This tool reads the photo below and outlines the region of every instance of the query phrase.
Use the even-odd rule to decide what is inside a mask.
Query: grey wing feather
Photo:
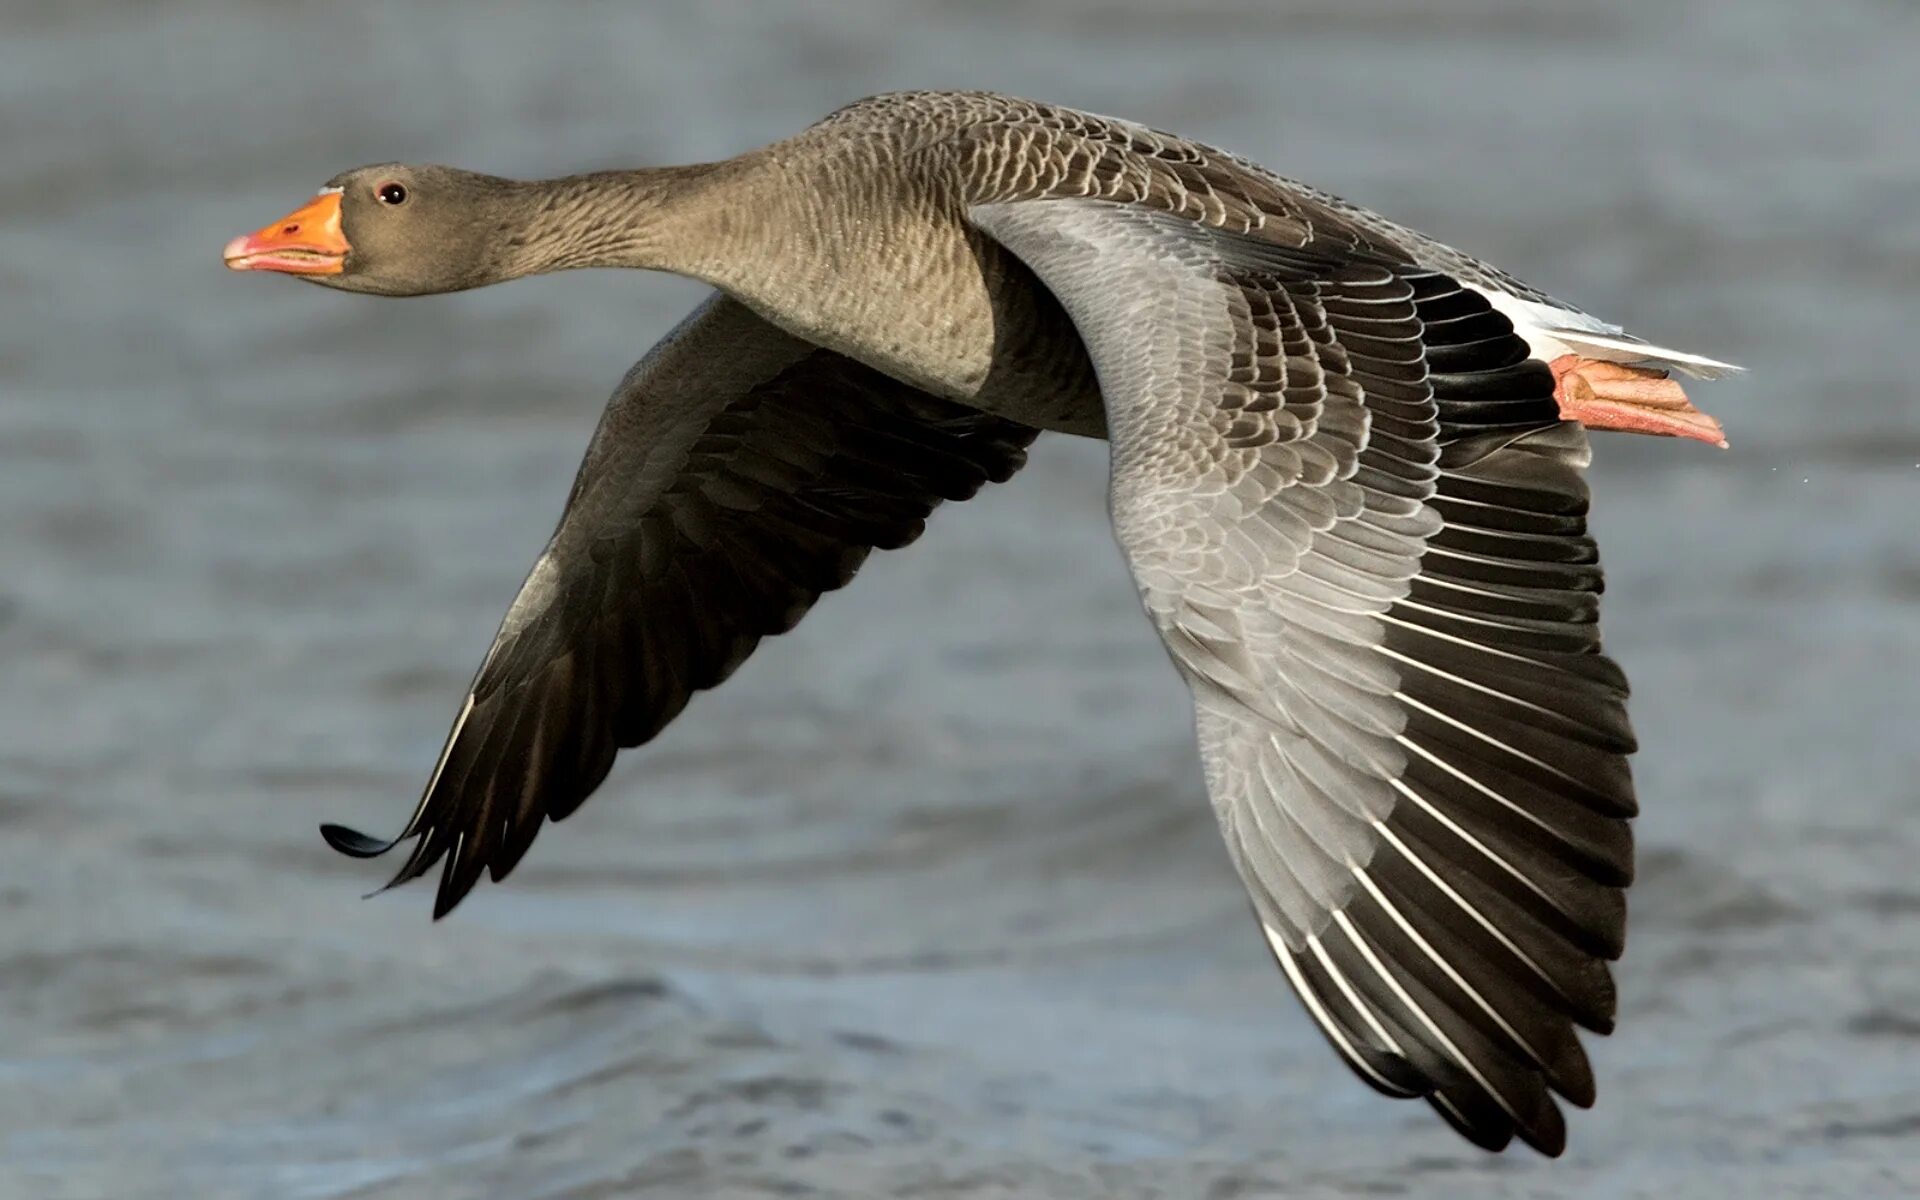
[[[561,522],[503,620],[412,818],[391,842],[332,825],[322,829],[336,849],[365,858],[417,838],[394,883],[420,876],[443,861],[435,917],[450,910],[486,870],[499,881],[520,861],[544,820],[567,817],[599,786],[620,748],[646,743],[680,712],[694,692],[723,682],[763,637],[791,629],[821,594],[846,584],[870,551],[906,545],[941,500],[962,499],[1018,470],[1037,430],[940,400],[838,355],[782,333],[733,300],[717,297],[701,307],[633,369],[617,390],[581,467]]]
[[[1573,1028],[1610,1029],[1615,1000],[1606,962],[1621,952],[1633,813],[1625,680],[1598,646],[1598,560],[1585,531],[1584,432],[1558,419],[1550,374],[1483,298],[1435,269],[1312,245],[1285,245],[1128,205],[1091,200],[1043,200],[976,205],[972,220],[1030,266],[1073,316],[1101,379],[1113,444],[1112,517],[1148,612],[1193,691],[1210,798],[1272,950],[1320,1028],[1358,1074],[1387,1094],[1424,1097],[1468,1139],[1497,1150],[1516,1134],[1549,1154],[1564,1147],[1564,1124],[1549,1092],[1590,1104],[1594,1081]]]

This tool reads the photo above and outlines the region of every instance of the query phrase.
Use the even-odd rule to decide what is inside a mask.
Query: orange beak
[[[343,272],[345,258],[351,248],[341,229],[341,196],[337,190],[322,192],[303,207],[253,233],[232,239],[224,249],[225,264],[232,270],[263,270],[299,275],[334,275]]]

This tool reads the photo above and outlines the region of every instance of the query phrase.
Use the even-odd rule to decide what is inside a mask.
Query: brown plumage
[[[1338,1054],[1379,1091],[1427,1098],[1465,1137],[1494,1150],[1516,1135],[1551,1155],[1565,1144],[1555,1094],[1586,1106],[1595,1082],[1574,1028],[1610,1030],[1632,852],[1626,680],[1599,647],[1597,554],[1586,532],[1585,433],[1557,403],[1572,389],[1589,424],[1718,439],[1664,372],[1713,375],[1727,364],[1649,345],[1418,233],[1212,148],[1126,122],[986,93],[907,93],[862,100],[783,142],[719,163],[522,183],[438,167],[374,166],[339,175],[307,209],[227,248],[230,265],[294,273],[329,286],[398,296],[454,290],[562,268],[620,265],[692,275],[719,290],[623,380],[589,449],[560,524],[501,626],[412,818],[391,842],[328,826],[328,841],[355,856],[414,842],[395,883],[440,867],[438,917],[488,872],[503,879],[546,819],[566,817],[600,784],[620,747],[640,745],[852,573],[869,552],[911,542],[934,507],[1011,476],[1041,429],[1110,438],[1114,525],[1153,622],[1193,692],[1209,794],[1270,949]]]

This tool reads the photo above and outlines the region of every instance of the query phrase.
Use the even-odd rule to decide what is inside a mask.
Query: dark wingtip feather
[[[486,864],[484,853],[463,847],[461,853],[447,855],[441,884],[437,892],[433,919],[439,920],[452,910],[474,887],[485,870]]]
[[[472,885],[468,884],[464,887],[456,887],[452,880],[443,879],[441,886],[437,890],[432,920],[438,922],[448,915],[466,896]]]
[[[1550,1158],[1559,1158],[1564,1154],[1567,1143],[1567,1131],[1563,1114],[1553,1101],[1543,1095],[1540,1099],[1538,1112],[1530,1114],[1531,1119],[1516,1126],[1516,1132],[1522,1141],[1539,1153]]]
[[[1513,1124],[1486,1096],[1452,1095],[1445,1091],[1437,1090],[1427,1095],[1430,1105],[1455,1132],[1480,1149],[1495,1154],[1503,1152],[1511,1142],[1515,1131]]]
[[[1489,1094],[1473,1085],[1457,1083],[1437,1089],[1427,1097],[1433,1109],[1460,1135],[1479,1148],[1495,1154],[1505,1151],[1516,1138],[1545,1157],[1558,1158],[1565,1154],[1567,1133],[1563,1117],[1557,1106],[1542,1093],[1532,1111],[1518,1115],[1508,1112]]]
[[[365,859],[381,856],[395,847],[400,839],[382,840],[373,838],[356,830],[338,824],[324,823],[319,826],[321,835],[335,851],[354,858]]]

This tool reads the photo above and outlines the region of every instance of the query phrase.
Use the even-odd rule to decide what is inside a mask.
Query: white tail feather
[[[1669,368],[1695,379],[1713,379],[1744,371],[1744,367],[1703,356],[1653,345],[1627,335],[1612,336],[1582,331],[1552,329],[1544,331],[1574,352],[1605,361]],[[1523,330],[1522,337],[1529,337],[1528,332]]]
[[[1496,290],[1476,287],[1493,308],[1509,318],[1515,329],[1528,343],[1534,357],[1548,361],[1569,353],[1606,361],[1671,369],[1693,378],[1711,379],[1745,370],[1740,366],[1696,354],[1657,346],[1625,333],[1621,328],[1585,314]]]

